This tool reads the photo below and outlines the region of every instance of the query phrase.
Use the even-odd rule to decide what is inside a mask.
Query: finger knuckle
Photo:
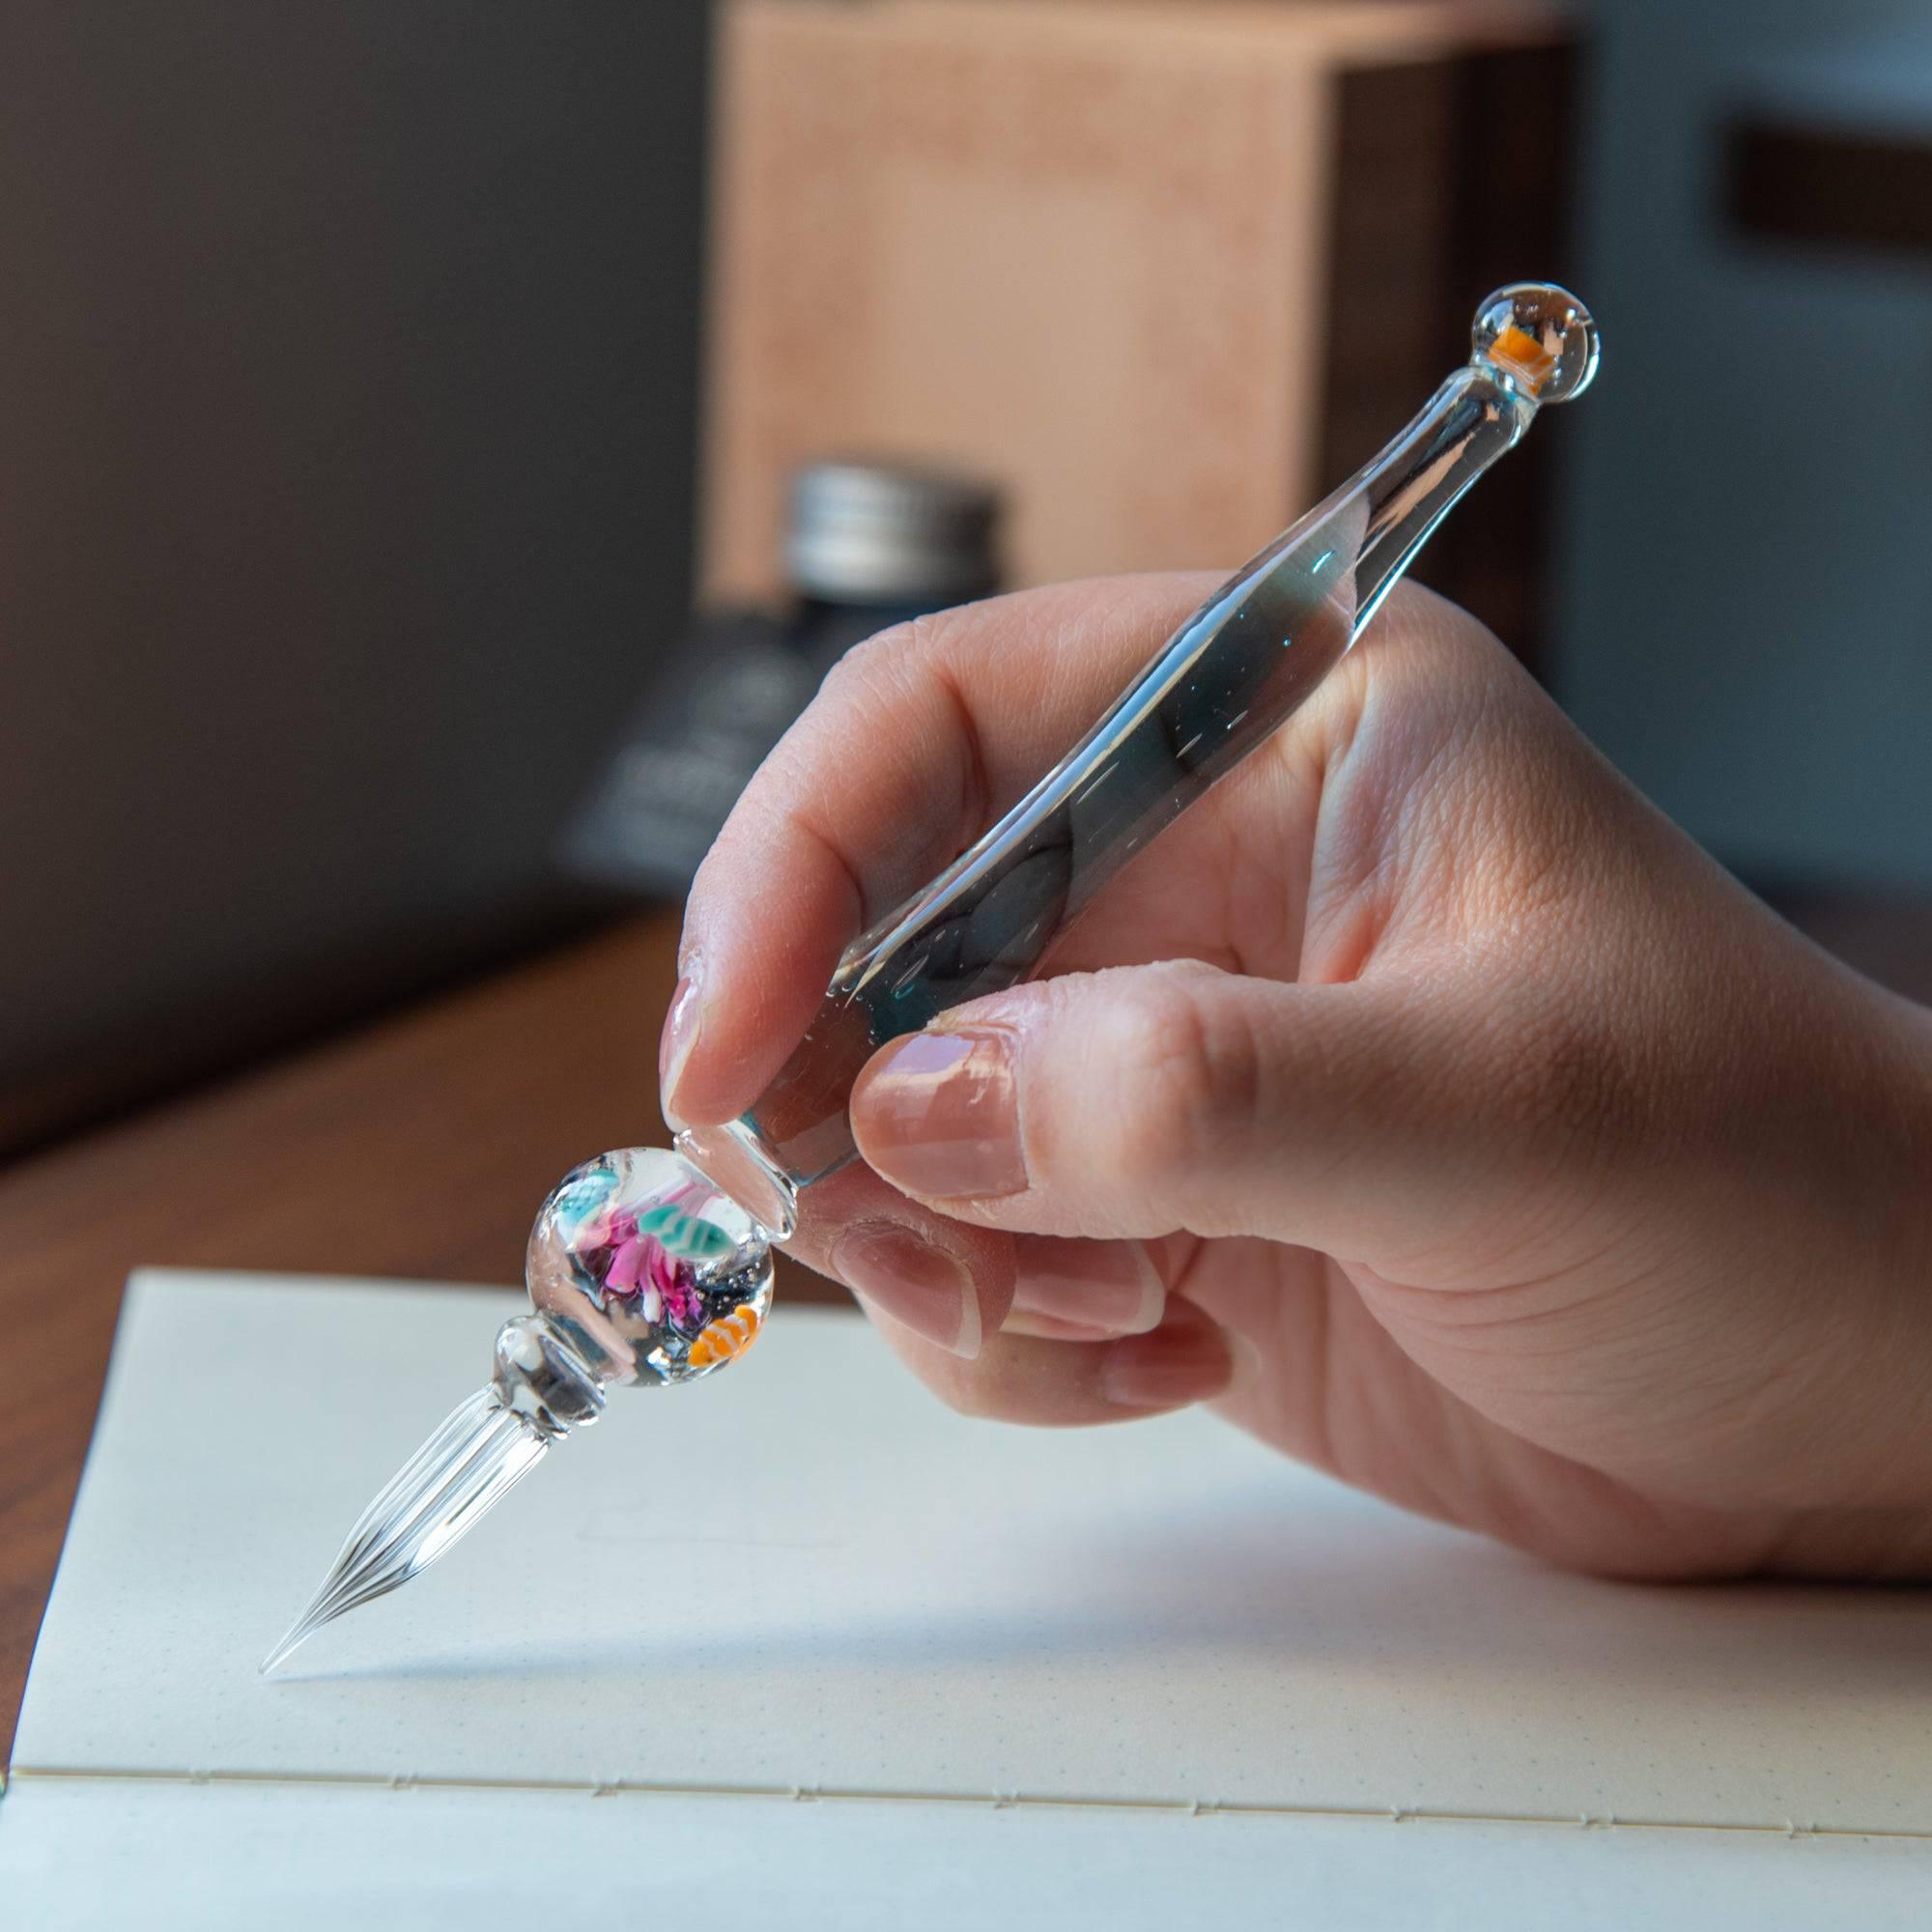
[[[821,692],[839,703],[875,696],[883,690],[897,690],[911,667],[942,657],[945,641],[957,617],[953,611],[920,614],[891,625],[846,650],[834,665],[821,684]]]
[[[1161,975],[1143,999],[1123,1008],[1112,1020],[1109,1038],[1100,1044],[1114,1069],[1112,1150],[1117,1178],[1131,1189],[1151,1188],[1167,1171],[1190,1171],[1224,1155],[1233,1140],[1254,1120],[1257,1104],[1257,1077],[1252,1045],[1235,1009],[1214,997],[1213,973]]]
[[[1620,1134],[1630,1121],[1633,1095],[1637,1090],[1626,1042],[1583,1002],[1549,1000],[1540,1002],[1525,1015],[1516,1049],[1504,1058],[1502,1110],[1525,1144],[1550,1158],[1564,1158],[1581,1147],[1602,1145]]]
[[[835,709],[843,709],[853,703],[863,703],[878,696],[881,691],[895,683],[908,649],[913,623],[893,626],[845,650],[821,681],[818,702]]]

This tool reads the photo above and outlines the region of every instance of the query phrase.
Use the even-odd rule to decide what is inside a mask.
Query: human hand
[[[851,1099],[860,1164],[808,1191],[795,1253],[851,1285],[914,1372],[962,1410],[1038,1423],[1097,1423],[1202,1400],[1287,1452],[1402,1503],[1581,1567],[1628,1575],[1932,1575],[1932,1017],[1834,964],[1743,891],[1611,772],[1480,625],[1407,586],[1291,724],[1130,866],[1052,952],[1047,978],[958,1009],[873,1056]],[[964,846],[1068,746],[1214,582],[1150,576],[1055,587],[992,601],[884,635],[846,659],[747,791],[694,887],[665,1055],[667,1113],[706,1125],[748,1108],[799,1039],[844,944]]]

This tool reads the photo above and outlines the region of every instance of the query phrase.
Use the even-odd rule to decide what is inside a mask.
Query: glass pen
[[[774,1248],[794,1234],[800,1194],[856,1157],[845,1106],[855,1077],[876,1048],[966,1001],[1017,984],[1122,866],[1279,728],[1346,655],[1443,517],[1489,467],[1517,443],[1545,406],[1580,395],[1598,368],[1597,329],[1581,303],[1552,283],[1500,289],[1477,309],[1470,356],[1372,462],[1239,569],[1139,669],[1088,733],[971,847],[847,950],[805,1036],[761,1097],[736,1122],[680,1131],[674,1149],[627,1149],[601,1155],[570,1172],[539,1208],[525,1261],[532,1311],[502,1325],[489,1382],[450,1415],[360,1517],[310,1605],[262,1666],[270,1672],[327,1621],[409,1580],[457,1541],[570,1430],[595,1422],[612,1388],[684,1385],[717,1373],[753,1345],[770,1313]]]

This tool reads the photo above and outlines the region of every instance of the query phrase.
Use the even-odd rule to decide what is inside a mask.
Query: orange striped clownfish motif
[[[694,1371],[710,1368],[736,1357],[750,1348],[761,1325],[759,1313],[752,1303],[744,1303],[728,1314],[709,1323],[691,1343],[686,1365]]]

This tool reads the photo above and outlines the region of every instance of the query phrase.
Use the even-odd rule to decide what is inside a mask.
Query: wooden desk
[[[87,1447],[126,1275],[139,1264],[163,1264],[510,1284],[520,1280],[524,1243],[537,1204],[568,1166],[608,1147],[663,1140],[655,1072],[659,1021],[674,983],[675,919],[662,914],[14,1167],[0,1177],[0,1352],[9,1392],[0,1418],[0,1764],[9,1758],[25,1673]],[[781,1263],[781,1293],[813,1300],[840,1296],[831,1285]],[[479,1338],[478,1373],[487,1370],[487,1337]]]

